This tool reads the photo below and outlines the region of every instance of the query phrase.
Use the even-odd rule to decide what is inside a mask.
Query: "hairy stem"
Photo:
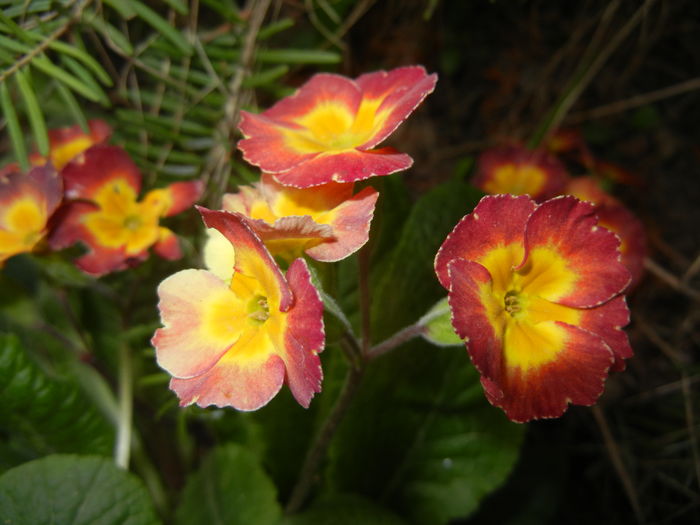
[[[383,355],[396,348],[408,341],[425,333],[427,327],[419,322],[412,325],[410,325],[400,330],[388,338],[374,346],[367,352],[367,360],[372,360]]]

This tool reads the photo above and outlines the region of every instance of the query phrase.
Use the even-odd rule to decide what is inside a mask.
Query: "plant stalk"
[[[120,468],[128,469],[130,459],[133,418],[133,373],[130,348],[126,343],[122,343],[119,347],[119,369],[118,392],[118,409],[117,432],[115,450],[115,462]]]

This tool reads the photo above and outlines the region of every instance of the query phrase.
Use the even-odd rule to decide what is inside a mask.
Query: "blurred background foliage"
[[[515,426],[486,404],[464,350],[414,343],[382,359],[367,377],[335,441],[311,510],[284,523],[324,523],[341,515],[348,523],[573,524],[700,523],[699,377],[700,200],[699,71],[700,4],[692,0],[586,0],[581,2],[404,0],[0,0],[0,155],[25,167],[30,151],[47,152],[47,130],[101,117],[115,129],[112,141],[125,147],[143,171],[147,188],[196,177],[206,181],[205,204],[216,206],[222,193],[258,177],[235,153],[239,110],[265,108],[320,70],[351,75],[418,62],[440,75],[437,90],[390,140],[416,159],[410,172],[373,182],[383,192],[373,227],[373,333],[378,341],[416,319],[442,295],[432,272],[432,254],[456,221],[472,207],[480,195],[467,184],[473,157],[490,145],[513,138],[529,142],[557,126],[579,127],[596,154],[619,163],[633,174],[633,184],[618,185],[614,191],[645,223],[652,247],[646,278],[629,299],[633,319],[629,332],[636,354],[625,372],[611,377],[598,411],[574,407],[562,419]],[[135,380],[133,469],[150,493],[137,504],[147,508],[149,499],[166,522],[208,523],[211,516],[224,516],[227,523],[278,523],[308,443],[341,386],[344,369],[338,323],[328,317],[324,393],[304,412],[285,393],[256,414],[177,407],[165,374],[156,367],[149,339],[157,325],[155,287],[164,276],[198,264],[199,222],[194,213],[172,219],[172,227],[185,241],[186,259],[176,263],[151,259],[138,268],[96,281],[85,277],[60,256],[18,256],[0,272],[0,328],[11,333],[0,340],[0,468],[16,477],[0,477],[0,486],[21,492],[14,467],[53,452],[111,455],[117,418],[118,356],[122,344],[131,348]],[[341,262],[324,281],[354,323],[358,321],[355,259]],[[73,463],[58,456],[25,475],[59,479],[69,464],[87,477],[100,468],[114,484],[132,483],[100,463]],[[225,503],[241,490],[240,479],[248,479],[253,505]],[[153,523],[153,512],[144,509],[142,523]]]

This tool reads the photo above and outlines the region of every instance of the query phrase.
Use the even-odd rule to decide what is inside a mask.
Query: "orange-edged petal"
[[[607,192],[602,189],[598,178],[591,176],[582,176],[572,178],[568,183],[563,193],[575,196],[579,199],[587,201],[597,205],[603,204],[620,205],[619,201]]]
[[[485,385],[493,396],[499,396],[503,373],[502,340],[504,325],[494,314],[500,307],[492,292],[492,280],[488,270],[478,263],[461,259],[454,259],[448,264],[449,287],[448,300],[452,314],[452,324],[458,336],[466,341],[468,351],[474,365],[486,381]]]
[[[79,125],[51,130],[48,133],[50,144],[49,158],[57,170],[61,170],[66,164],[93,145],[103,143],[110,137],[112,130],[103,120],[91,120],[88,122],[89,132],[85,133]]]
[[[316,288],[312,285],[309,271],[304,259],[296,259],[290,266],[287,272],[286,277],[295,298],[295,306],[289,312],[287,316],[287,329],[284,335],[286,350],[282,356],[285,362],[287,373],[287,382],[294,397],[305,408],[309,406],[310,401],[314,394],[321,391],[321,383],[323,376],[320,360],[318,354],[323,351],[325,339],[323,320],[323,305]]]
[[[176,260],[182,258],[182,252],[179,241],[174,232],[167,228],[163,227],[159,227],[159,236],[157,241],[153,246],[154,252],[161,257],[168,260]]]
[[[134,195],[138,195],[141,187],[141,175],[138,169],[129,156],[124,150],[116,146],[100,145],[95,145],[79,155],[72,161],[66,165],[62,171],[65,187],[66,197],[70,199],[85,199],[92,200],[105,184],[114,182],[121,181],[133,190]]]
[[[625,369],[625,359],[632,357],[633,353],[627,334],[621,329],[630,322],[629,311],[624,296],[618,296],[598,307],[581,310],[580,327],[601,337],[612,351],[614,360],[611,371],[621,371]]]
[[[497,195],[483,197],[471,213],[462,218],[440,247],[435,259],[435,269],[441,284],[449,290],[450,284],[447,265],[456,257],[478,262],[495,249],[507,249],[512,246],[518,252],[518,246],[523,244],[526,222],[535,209],[537,205],[527,196]],[[521,261],[518,257],[514,265]]]
[[[352,182],[366,179],[375,176],[383,176],[410,168],[413,162],[410,156],[399,152],[393,148],[385,147],[384,148],[367,150],[347,150],[334,154],[320,154],[284,172],[274,174],[274,178],[281,184],[299,188],[306,188],[321,185],[330,182]]]
[[[213,405],[220,407],[231,406],[242,411],[250,411],[258,409],[268,403],[277,393],[284,383],[285,371],[285,364],[277,354],[267,355],[263,361],[240,361],[225,359],[216,366],[200,376],[189,379],[172,378],[170,382],[170,387],[178,396],[180,400],[180,406],[185,406],[195,403],[202,407]]]
[[[199,180],[174,183],[164,188],[153,190],[146,195],[144,201],[148,200],[149,196],[154,202],[154,204],[162,209],[160,215],[164,217],[169,217],[177,214],[192,206],[202,195],[204,188],[203,182]]]
[[[276,263],[257,235],[252,230],[242,215],[223,211],[213,211],[201,207],[197,207],[201,214],[207,227],[216,229],[226,237],[235,249],[235,272],[239,272],[246,276],[255,278],[269,294],[268,299],[272,301],[271,307],[286,312],[293,304],[294,298],[289,286]]]
[[[335,262],[347,257],[361,248],[368,241],[371,222],[373,217],[376,204],[379,195],[377,191],[368,186],[354,196],[338,206],[332,212],[333,218],[330,223],[333,233],[333,238],[306,250],[307,254],[314,259],[324,262]]]
[[[383,125],[374,134],[372,138],[359,147],[364,150],[371,148],[380,143],[390,135],[418,106],[434,89],[437,81],[437,75],[433,73],[429,75],[422,66],[407,66],[397,68],[390,71],[381,71],[364,74],[357,78],[356,82],[362,91],[364,104],[368,106],[376,106],[376,114],[382,114]]]
[[[546,145],[547,149],[556,155],[570,159],[588,168],[592,167],[596,162],[580,131],[572,128],[567,128],[558,130],[548,138]]]
[[[547,287],[547,291],[538,293],[541,297],[566,306],[582,308],[600,305],[623,291],[630,281],[630,274],[620,261],[619,247],[620,241],[616,235],[598,225],[593,205],[569,196],[553,198],[538,206],[527,221],[525,233],[525,254],[519,269],[526,269],[526,265],[538,266],[546,271],[548,254],[553,254],[558,261],[563,261],[564,267],[560,275],[565,275],[555,287]]]
[[[111,272],[123,270],[129,267],[128,261],[128,257],[123,248],[111,249],[92,244],[94,245],[89,245],[89,252],[75,260],[76,266],[84,272],[97,277],[104,275]]]
[[[476,174],[473,182],[475,186],[490,194],[530,195],[534,200],[541,201],[561,193],[566,185],[568,175],[563,165],[545,149],[531,150],[521,146],[514,145],[489,149],[479,157]]]
[[[264,171],[277,173],[291,169],[305,161],[316,157],[319,153],[313,149],[303,150],[296,150],[290,147],[287,143],[289,135],[300,133],[302,129],[299,125],[278,121],[268,118],[263,114],[254,114],[242,111],[239,127],[246,138],[238,142],[237,146],[246,161],[259,167]]]
[[[564,413],[570,403],[588,406],[593,405],[603,391],[607,373],[613,361],[612,352],[602,338],[597,335],[577,327],[559,322],[546,322],[556,335],[553,341],[545,342],[555,345],[556,358],[539,365],[525,368],[510,365],[506,359],[503,368],[503,376],[497,385],[497,390],[482,378],[487,398],[491,403],[502,408],[511,420],[518,422],[524,422],[534,419],[559,417]],[[506,337],[505,345],[509,345]]]
[[[646,232],[642,223],[632,212],[621,204],[617,205],[604,204],[596,207],[596,213],[599,219],[598,224],[619,236],[621,242],[620,249],[622,262],[631,274],[631,281],[626,290],[630,290],[638,284],[644,272],[644,261],[648,252]]]
[[[211,369],[241,336],[244,327],[239,318],[246,319],[245,303],[232,292],[226,283],[207,271],[190,269],[181,271],[165,279],[158,287],[158,293],[160,300],[158,305],[164,327],[157,330],[151,342],[156,349],[158,364],[176,378],[186,379],[198,376]]]

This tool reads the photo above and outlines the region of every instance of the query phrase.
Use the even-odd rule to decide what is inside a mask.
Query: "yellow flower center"
[[[546,181],[546,174],[540,167],[533,165],[525,165],[505,164],[495,169],[492,177],[487,180],[484,185],[484,191],[491,194],[507,193],[515,195],[525,195],[523,194],[535,195],[540,192]]]
[[[267,302],[267,298],[261,295],[256,295],[249,300],[247,309],[248,311],[248,319],[255,324],[264,324],[270,316],[269,307]]]
[[[31,251],[37,243],[43,236],[47,218],[45,211],[40,203],[28,196],[24,196],[9,205],[0,216],[0,261],[18,253]]]
[[[496,248],[477,261],[489,270],[493,282],[481,285],[480,292],[482,302],[486,307],[488,317],[497,334],[503,340],[504,358],[507,366],[526,370],[552,361],[564,347],[566,333],[556,321],[577,325],[582,314],[579,310],[557,304],[555,301],[570,292],[576,284],[577,276],[568,266],[563,256],[553,247],[539,247],[531,251],[525,265],[517,271],[513,269],[522,261],[523,247],[519,243]]]
[[[297,119],[296,123],[305,129],[299,130],[284,130],[288,145],[293,149],[301,153],[314,153],[343,151],[355,148],[370,140],[382,127],[388,116],[388,110],[377,111],[383,99],[363,99],[355,115],[344,104],[332,101],[326,101],[319,104],[301,118]]]
[[[93,199],[99,206],[99,210],[86,214],[84,221],[86,226],[91,232],[100,245],[111,248],[117,248],[124,247],[127,254],[134,255],[139,253],[151,246],[158,240],[159,231],[158,227],[161,209],[152,205],[152,199],[147,195],[143,202],[136,201],[137,196],[131,185],[124,179],[118,178],[104,185],[96,194]]]

